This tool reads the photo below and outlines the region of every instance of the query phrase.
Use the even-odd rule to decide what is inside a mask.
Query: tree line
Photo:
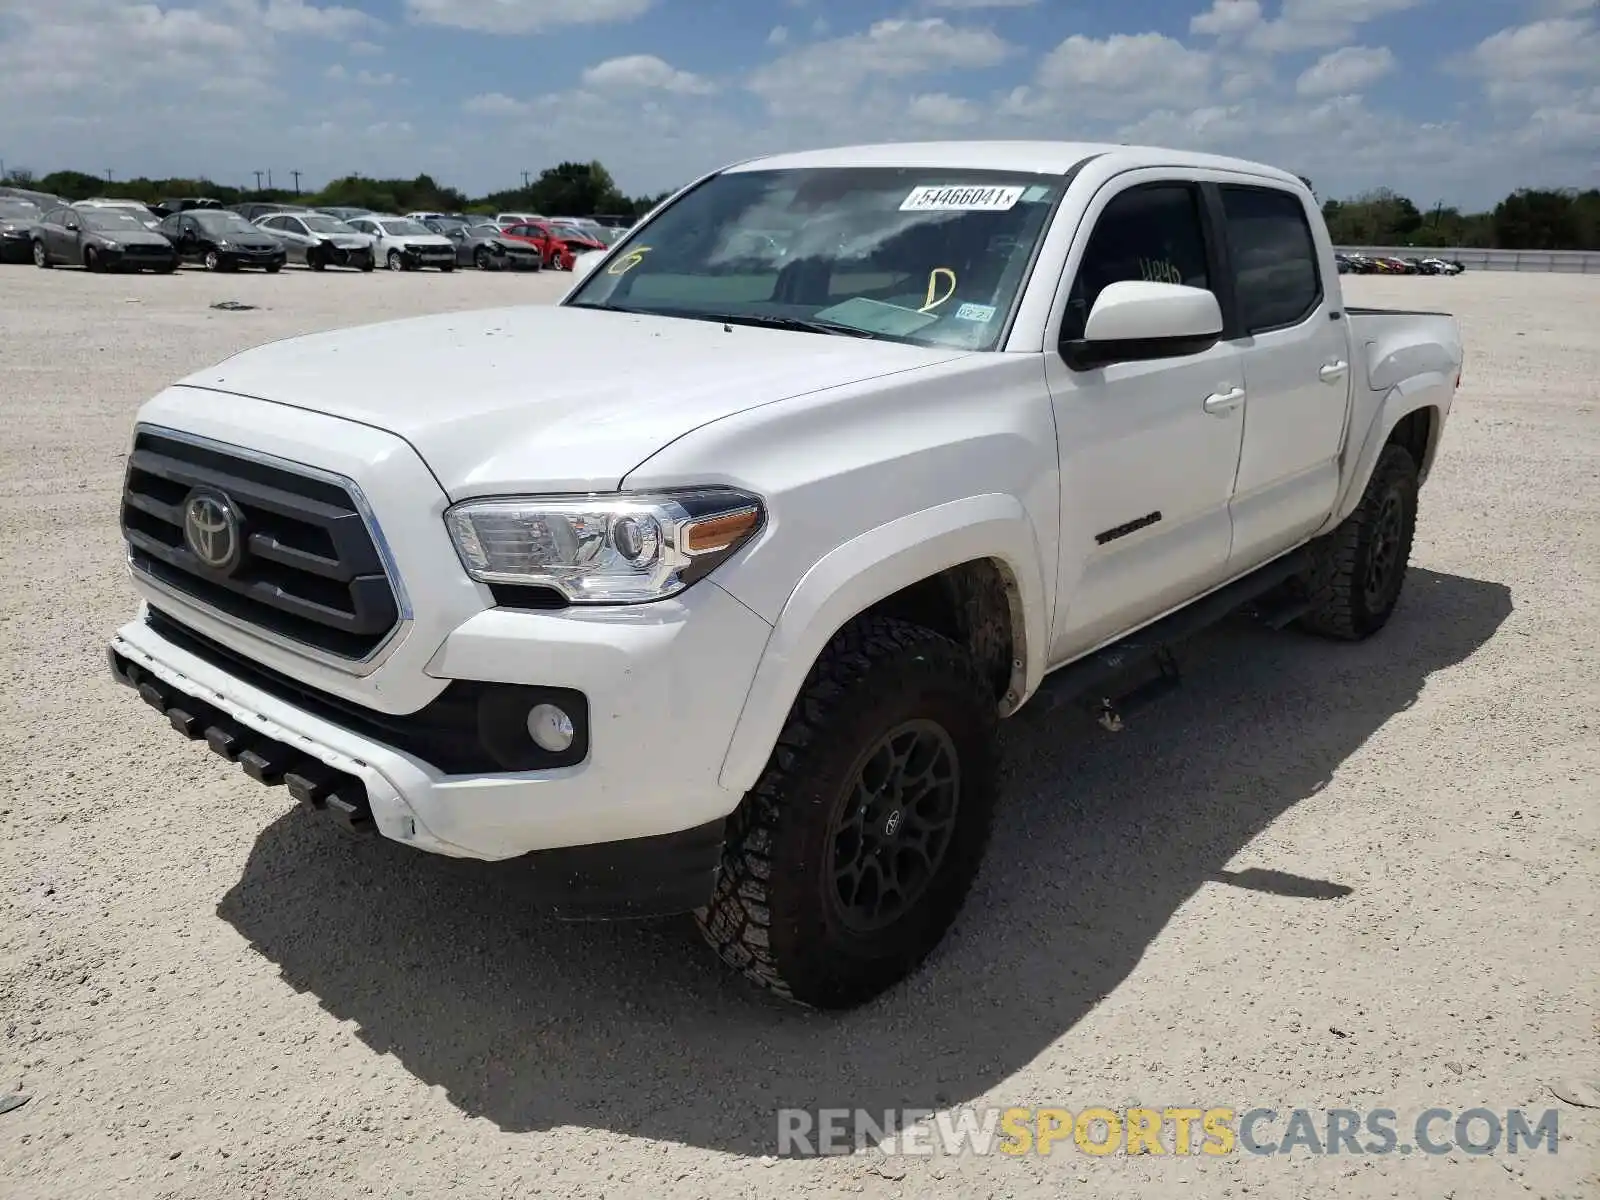
[[[250,201],[294,203],[310,206],[350,206],[385,212],[423,211],[492,213],[508,211],[527,211],[556,216],[641,216],[671,193],[630,198],[617,187],[611,174],[601,163],[564,162],[543,171],[526,186],[472,198],[460,190],[441,184],[425,172],[412,179],[377,179],[355,174],[335,179],[320,190],[303,192],[284,188],[255,189],[235,187],[204,179],[155,178],[141,177],[111,182],[100,176],[68,169],[39,176],[23,168],[8,171],[0,183],[37,190],[75,201],[106,195],[152,204],[167,198],[211,197],[226,205]]]
[[[331,181],[318,192],[237,188],[204,179],[134,179],[109,182],[97,175],[76,171],[58,171],[39,177],[24,169],[10,170],[1,182],[33,188],[75,200],[110,194],[151,203],[170,197],[210,196],[227,205],[247,201],[295,202],[312,206],[341,205],[390,212],[424,211],[475,212],[528,211],[561,216],[641,216],[671,193],[629,198],[618,188],[610,172],[599,162],[564,162],[543,171],[526,185],[474,198],[423,173],[412,179],[376,179],[354,174]],[[1470,213],[1440,204],[1425,210],[1394,190],[1379,189],[1348,199],[1323,201],[1322,210],[1334,244],[1347,245],[1569,250],[1600,250],[1600,189],[1523,189],[1512,192],[1490,211]]]

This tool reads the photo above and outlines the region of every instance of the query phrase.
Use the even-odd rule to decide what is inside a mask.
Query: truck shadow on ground
[[[219,912],[298,989],[309,992],[376,1051],[392,1055],[424,1085],[442,1087],[459,1110],[515,1132],[574,1124],[752,1155],[775,1153],[776,1109],[937,1107],[971,1100],[1029,1064],[1126,978],[1178,908],[1207,882],[1232,883],[1322,907],[1349,893],[1347,885],[1264,868],[1229,873],[1225,864],[1275,818],[1321,789],[1338,766],[1394,715],[1412,705],[1430,675],[1465,660],[1488,641],[1513,609],[1508,587],[1414,568],[1400,610],[1385,633],[1362,645],[1339,645],[1232,621],[1192,641],[1181,654],[1187,683],[1113,738],[1070,711],[1020,716],[1007,730],[1008,792],[986,868],[955,931],[915,978],[863,1010],[838,1016],[795,1011],[757,995],[718,967],[685,919],[616,925],[551,923],[530,909],[515,868],[438,860],[377,840],[355,842],[294,811],[264,830]]]

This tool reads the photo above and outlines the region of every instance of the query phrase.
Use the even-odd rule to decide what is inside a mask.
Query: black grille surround
[[[373,655],[401,622],[400,605],[364,517],[350,490],[341,483],[211,445],[140,428],[127,463],[120,522],[135,571],[234,620],[339,659],[359,662]],[[222,571],[209,569],[189,547],[184,534],[185,501],[196,488],[225,495],[238,515],[242,550],[237,565]]]

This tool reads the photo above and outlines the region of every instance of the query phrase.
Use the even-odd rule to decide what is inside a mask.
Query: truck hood
[[[767,403],[966,357],[966,351],[717,323],[541,305],[423,317],[310,335],[257,347],[179,381],[181,386],[232,393],[339,417],[397,434],[412,444],[453,499],[538,489],[554,492],[614,490],[635,467],[670,442],[699,426]]]

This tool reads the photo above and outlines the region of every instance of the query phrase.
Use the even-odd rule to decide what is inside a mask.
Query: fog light
[[[570,748],[574,739],[574,725],[572,719],[562,708],[550,703],[541,703],[532,707],[527,716],[527,727],[529,735],[539,747],[551,753],[561,753]]]

